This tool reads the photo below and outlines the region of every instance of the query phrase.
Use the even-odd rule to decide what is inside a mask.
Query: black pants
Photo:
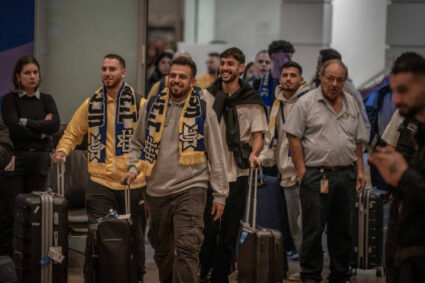
[[[331,172],[327,171],[324,172],[329,183],[329,193],[325,194],[320,194],[320,180],[324,177],[319,168],[308,168],[300,184],[300,195],[302,214],[302,222],[303,240],[300,261],[302,270],[301,275],[304,280],[308,279],[320,281],[322,280],[321,274],[323,266],[323,253],[321,241],[323,232],[327,223],[327,229],[328,247],[330,258],[330,271],[329,282],[344,282],[350,278],[351,274],[349,268],[349,259],[351,250],[352,230],[352,210],[355,198],[355,190],[357,174],[354,166],[343,170]]]
[[[119,214],[125,214],[125,207],[124,190],[113,190],[94,182],[91,181],[90,189],[86,193],[86,205],[89,224],[95,224],[98,218],[106,216],[109,213],[110,209],[116,210]],[[135,254],[137,262],[139,278],[142,278],[145,271],[145,248],[144,239],[146,223],[146,218],[144,206],[141,201],[144,200],[144,188],[131,190],[131,213],[135,226]],[[89,235],[87,236],[85,257],[84,272],[85,282],[92,282],[93,275],[92,264],[92,251],[91,232],[89,228]]]
[[[399,215],[398,211],[400,203],[397,198],[393,198],[390,204],[389,213],[387,232],[385,244],[385,260],[387,283],[395,283],[395,268],[394,257],[397,251],[398,246],[396,243],[396,232]]]
[[[15,153],[15,168],[14,172],[1,172],[0,179],[0,255],[12,255],[13,223],[14,202],[17,195],[23,193],[29,193],[33,191],[41,191],[45,190],[47,179],[47,174],[50,163],[50,157],[48,152],[39,152],[19,151]]]
[[[201,277],[205,277],[212,267],[211,282],[229,282],[228,277],[231,271],[231,265],[235,257],[235,250],[240,227],[240,221],[243,216],[246,203],[248,184],[248,177],[243,176],[238,178],[236,182],[229,183],[229,195],[226,201],[224,212],[220,220],[213,222],[213,218],[211,215],[212,197],[211,190],[208,195],[206,208],[204,214],[205,230],[204,228],[205,239],[200,253],[201,273]]]

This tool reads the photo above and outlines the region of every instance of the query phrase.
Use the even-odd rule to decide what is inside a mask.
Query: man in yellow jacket
[[[70,152],[81,142],[85,134],[88,134],[88,169],[92,184],[86,194],[87,213],[90,225],[96,223],[98,218],[103,217],[111,210],[115,210],[120,214],[124,214],[124,186],[120,184],[120,178],[127,170],[126,165],[129,160],[128,156],[130,139],[133,134],[139,114],[139,110],[146,100],[140,99],[131,86],[124,82],[126,72],[124,59],[120,56],[115,54],[109,54],[104,57],[102,64],[101,75],[103,86],[87,99],[83,103],[74,114],[61,139],[52,158],[54,162],[65,161]],[[138,279],[143,281],[145,255],[144,250],[144,228],[146,220],[141,200],[143,199],[143,189],[145,181],[142,173],[131,185],[131,212],[136,227],[135,240],[136,244],[135,253],[138,265]],[[92,282],[91,254],[92,252],[90,236],[89,235],[86,247],[86,260],[84,268],[85,282]]]

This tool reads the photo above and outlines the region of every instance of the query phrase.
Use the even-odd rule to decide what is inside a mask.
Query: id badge
[[[329,184],[328,180],[324,174],[323,177],[320,181],[320,193],[324,194],[328,194],[329,190]]]

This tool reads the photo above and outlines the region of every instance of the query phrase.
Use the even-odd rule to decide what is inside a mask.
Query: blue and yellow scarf
[[[88,107],[88,140],[89,162],[100,163],[104,163],[106,154],[107,120],[107,99],[105,87],[100,88],[90,97]],[[116,106],[115,135],[115,156],[121,156],[129,152],[130,139],[133,134],[138,117],[137,102],[136,96],[133,88],[123,82],[118,94]]]
[[[279,81],[273,78],[270,71],[269,71],[262,77],[258,92],[259,92],[260,96],[261,97],[269,112],[275,99],[275,91],[276,87],[279,83]]]
[[[180,116],[179,123],[179,164],[184,165],[192,165],[206,162],[206,158],[204,146],[204,116],[202,110],[200,94],[193,88],[187,97]],[[155,165],[157,158],[164,127],[169,98],[169,88],[167,88],[154,98],[152,103],[148,107],[146,133],[141,161],[141,170],[146,176],[150,176]]]

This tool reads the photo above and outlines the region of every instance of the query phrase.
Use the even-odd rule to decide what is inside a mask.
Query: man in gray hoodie
[[[196,65],[192,60],[184,57],[178,57],[171,62],[168,87],[144,104],[130,146],[128,171],[122,178],[122,183],[127,184],[132,182],[138,174],[145,174],[147,186],[147,200],[150,208],[149,237],[150,242],[155,251],[154,259],[158,267],[160,282],[189,283],[198,281],[199,253],[203,240],[203,214],[206,202],[208,183],[211,187],[213,198],[211,214],[216,222],[222,215],[229,189],[227,180],[224,150],[219,123],[211,104],[203,101],[194,86],[196,71]]]
[[[265,138],[266,142],[259,157],[264,166],[274,166],[276,163],[281,175],[281,186],[284,192],[286,203],[290,232],[298,253],[300,253],[302,242],[301,217],[301,210],[299,196],[299,190],[297,182],[297,176],[295,168],[291,158],[291,154],[288,141],[286,134],[283,130],[283,126],[298,98],[306,94],[309,90],[309,84],[302,78],[302,68],[297,62],[289,61],[282,66],[279,84],[276,88],[275,95],[276,99],[273,103],[270,115],[269,130]]]

